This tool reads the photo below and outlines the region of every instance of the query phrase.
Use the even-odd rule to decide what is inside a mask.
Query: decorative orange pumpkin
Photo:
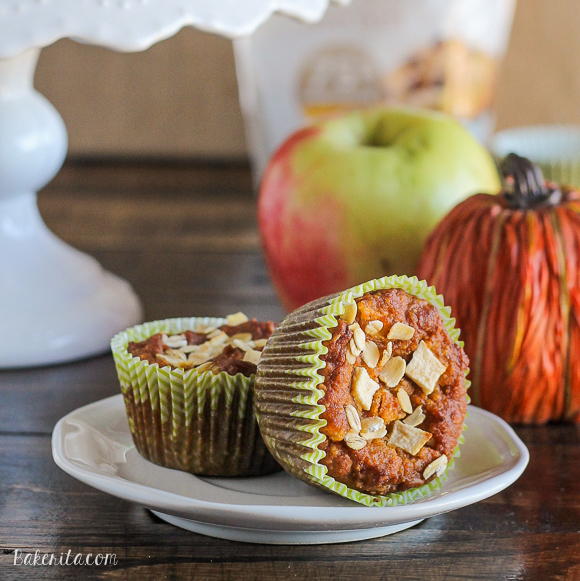
[[[477,194],[459,204],[442,221],[428,239],[419,265],[419,274],[442,293],[456,316],[471,363],[472,388],[470,392],[473,402],[515,423],[544,423],[551,420],[580,422],[580,192],[545,182],[540,170],[524,158],[510,154],[500,166],[504,179],[504,190],[497,195]]]

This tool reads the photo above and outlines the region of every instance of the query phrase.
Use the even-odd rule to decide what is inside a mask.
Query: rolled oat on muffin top
[[[308,482],[369,506],[389,506],[422,497],[438,487],[461,442],[467,405],[468,361],[448,309],[433,288],[414,278],[392,276],[372,281],[308,304],[288,316],[269,340],[259,364],[256,385],[256,411],[261,433],[271,452],[286,470]]]

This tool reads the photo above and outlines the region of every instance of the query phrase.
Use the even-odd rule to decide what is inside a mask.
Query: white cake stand
[[[34,71],[40,49],[64,37],[123,51],[138,51],[174,34],[186,25],[232,37],[251,33],[276,10],[307,21],[316,21],[322,16],[330,0],[22,0],[7,2],[0,1],[0,248],[3,254],[0,278],[0,368],[31,366],[64,362],[104,352],[108,347],[110,337],[119,330],[138,322],[142,314],[139,300],[127,282],[105,271],[93,258],[74,249],[59,239],[46,227],[37,209],[36,191],[54,177],[64,161],[67,147],[66,131],[61,117],[51,104],[33,88]]]

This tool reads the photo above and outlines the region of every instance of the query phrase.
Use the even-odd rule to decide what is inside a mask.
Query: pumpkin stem
[[[500,169],[503,179],[503,187],[502,196],[508,207],[515,209],[521,209],[525,210],[541,206],[550,206],[558,204],[561,200],[562,194],[558,188],[551,187],[546,184],[541,169],[529,160],[511,152],[500,164]]]

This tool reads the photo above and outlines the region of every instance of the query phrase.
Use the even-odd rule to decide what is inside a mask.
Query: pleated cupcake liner
[[[246,476],[267,474],[280,468],[269,453],[260,436],[253,409],[255,375],[248,377],[240,373],[233,375],[221,372],[175,369],[133,357],[127,350],[128,343],[142,341],[157,333],[173,334],[210,326],[218,327],[227,321],[220,318],[197,318],[193,317],[154,321],[132,327],[116,335],[110,342],[127,414],[129,426],[136,448],[143,457],[159,465],[200,475],[215,476]]]
[[[353,489],[329,476],[327,467],[320,462],[326,455],[318,446],[327,438],[320,431],[327,423],[321,416],[325,409],[319,402],[324,393],[319,387],[325,380],[319,372],[326,364],[320,357],[329,351],[323,343],[331,339],[333,330],[348,304],[367,293],[379,290],[397,288],[426,301],[437,309],[443,321],[443,325],[454,342],[463,347],[449,307],[445,306],[443,297],[437,294],[435,289],[415,277],[389,276],[367,282],[342,292],[316,300],[296,310],[287,317],[268,341],[258,366],[255,395],[256,414],[263,439],[273,455],[287,472],[311,484],[367,506],[392,506],[409,503],[428,496],[441,487],[459,454],[459,448],[464,439],[462,433],[445,473],[422,486],[386,495],[371,495]],[[465,380],[467,389],[470,384],[467,371]]]

